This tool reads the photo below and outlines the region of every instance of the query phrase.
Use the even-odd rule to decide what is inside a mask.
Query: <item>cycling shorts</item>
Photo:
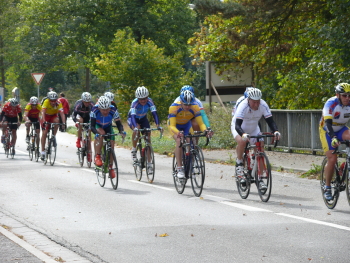
[[[18,117],[9,117],[5,115],[3,120],[4,122],[7,121],[9,123],[18,123]],[[18,126],[17,124],[10,124],[9,127],[12,130],[17,130]]]
[[[140,118],[134,118],[136,119],[136,123],[140,125],[140,129],[149,128],[150,128],[150,125],[148,120],[146,116],[144,117],[143,117],[139,119]],[[131,129],[136,128],[132,126],[131,118],[127,118],[129,119],[127,120],[128,124]]]
[[[29,121],[34,123],[35,121],[34,127],[35,125],[35,129],[40,129],[40,127],[39,118],[34,118],[28,117]]]
[[[59,120],[55,118],[58,118],[58,115],[57,114],[51,115],[45,114],[44,120],[45,122],[54,123],[59,123]],[[45,125],[42,123],[41,122],[42,130],[49,129],[50,127],[50,125],[48,124]]]
[[[326,152],[330,150],[333,150],[336,149],[331,146],[332,137],[331,139],[330,137],[324,128],[320,126],[319,130],[320,138],[323,150]],[[343,133],[347,130],[349,130],[349,127],[345,126],[343,128],[336,132],[335,131],[335,135],[339,141],[343,140],[342,137]]]
[[[102,128],[102,127],[101,125],[97,124],[96,123],[95,127],[98,131],[99,128],[101,128],[105,131],[106,134],[114,134],[114,130],[112,126],[113,125],[107,126],[109,127]],[[115,136],[113,136],[115,135],[111,136],[111,141],[115,141]],[[95,136],[95,140],[97,138],[96,134]]]

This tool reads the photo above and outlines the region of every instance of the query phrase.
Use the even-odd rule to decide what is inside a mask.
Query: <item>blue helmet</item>
[[[244,97],[247,98],[248,97],[248,93],[250,89],[251,90],[255,88],[253,87],[247,87],[245,92],[244,93]]]
[[[194,97],[195,99],[194,93],[189,90],[185,90],[181,92],[180,96],[180,100],[185,104],[189,105],[194,103]]]
[[[190,91],[194,94],[194,88],[192,86],[186,85],[182,87],[180,91],[181,92],[185,90],[189,90]]]

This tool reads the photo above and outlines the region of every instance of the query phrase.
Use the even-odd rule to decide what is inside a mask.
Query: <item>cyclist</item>
[[[90,121],[90,113],[94,105],[92,102],[92,97],[90,93],[88,92],[83,92],[81,96],[81,99],[77,100],[74,106],[73,111],[72,118],[75,123],[75,125],[78,129],[78,137],[76,142],[76,146],[77,148],[81,148],[82,135],[82,125],[78,124],[80,123],[89,123]],[[91,160],[91,155],[90,153],[91,145],[88,145],[88,154],[87,158],[90,162]],[[88,135],[91,142],[91,130],[89,130],[89,134]]]
[[[236,102],[236,103],[233,108],[232,111],[232,116],[234,116],[235,111],[238,106],[244,99],[248,97],[248,91],[251,89],[255,89],[252,87],[247,87],[245,93],[244,91],[244,95],[239,98]]]
[[[33,96],[32,98],[31,96],[29,103],[26,105],[24,113],[24,120],[27,122],[25,123],[26,129],[26,143],[29,143],[29,135],[31,122],[36,122],[35,127],[38,138],[37,143],[39,144],[36,146],[39,146],[40,131],[39,116],[41,112],[42,108],[37,97]]]
[[[65,95],[62,91],[60,94],[60,98],[58,100],[62,105],[63,111],[65,116],[65,120],[67,120],[69,115],[70,109],[69,103],[67,99],[66,100]],[[61,123],[62,123],[61,119],[60,122]],[[60,115],[59,116],[60,118]]]
[[[244,184],[245,180],[243,176],[243,155],[246,144],[249,139],[251,143],[255,143],[256,139],[254,138],[250,139],[250,135],[257,136],[260,132],[259,121],[263,115],[265,120],[274,134],[277,141],[281,135],[278,131],[277,126],[273,119],[272,114],[269,107],[265,101],[261,99],[262,95],[261,91],[256,88],[252,88],[247,91],[248,97],[243,100],[238,106],[232,119],[231,126],[231,131],[233,136],[237,143],[236,152],[237,156],[236,163],[236,175],[240,180],[241,183]],[[268,187],[260,180],[259,185],[260,189],[265,189]],[[262,145],[263,147],[263,139],[261,139]]]
[[[324,151],[327,158],[327,164],[324,171],[325,175],[326,181],[324,196],[326,200],[332,200],[331,184],[331,180],[334,169],[335,164],[337,161],[337,155],[332,153],[336,147],[340,145],[339,141],[346,140],[350,140],[350,133],[349,128],[345,125],[350,118],[350,84],[346,83],[340,83],[335,87],[335,91],[336,95],[327,100],[323,108],[322,115],[320,122],[319,129],[320,138],[322,145]]]
[[[16,98],[12,98],[8,100],[8,102],[4,104],[4,106],[0,115],[0,122],[2,122],[2,137],[1,142],[5,144],[5,132],[8,123],[13,123],[8,126],[10,127],[12,133],[12,137],[11,146],[15,146],[17,137],[17,129],[20,127],[22,119],[21,107],[18,102]],[[14,123],[18,123],[16,124],[12,124]],[[14,152],[15,154],[15,149]]]
[[[43,132],[42,131],[41,146],[41,160],[45,160],[45,146],[48,130],[49,132],[50,125],[44,125],[44,122],[56,123],[60,123],[59,122],[58,114],[60,114],[62,121],[63,127],[64,125],[63,130],[65,129],[66,123],[65,115],[64,114],[62,105],[58,100],[58,96],[56,92],[52,91],[48,93],[47,98],[44,102],[42,106],[41,119],[42,128]],[[58,127],[58,125],[55,125],[54,129],[53,136],[56,136]]]
[[[181,140],[180,139],[183,135],[188,135],[192,126],[191,125],[191,121],[194,117],[201,131],[206,131],[209,138],[214,134],[203,122],[199,106],[195,102],[195,97],[193,93],[189,90],[183,90],[180,94],[179,100],[175,102],[169,107],[168,124],[169,130],[173,137],[176,143],[175,154],[177,165],[178,178],[184,178],[185,174],[183,169],[181,160],[182,160],[180,145]]]
[[[106,97],[110,100],[111,104],[112,105],[117,109],[118,109],[116,103],[114,101],[114,94],[111,92],[105,92],[104,95]]]
[[[112,125],[113,121],[114,121],[120,133],[124,135],[121,136],[125,137],[124,129],[118,112],[115,107],[110,104],[110,100],[105,96],[101,96],[98,101],[97,105],[92,110],[90,114],[91,126],[91,130],[95,135],[95,150],[96,154],[95,159],[95,166],[102,166],[103,164],[101,158],[101,151],[103,143],[103,137],[98,135],[104,135],[108,133],[113,135],[114,133]],[[114,144],[115,136],[111,136],[111,145],[114,149]],[[116,174],[112,174],[111,177],[114,178]],[[112,158],[110,164],[114,164]]]
[[[157,128],[161,128],[155,104],[154,104],[152,99],[148,97],[149,93],[148,89],[143,86],[141,86],[136,89],[135,94],[136,98],[132,101],[130,109],[128,113],[128,117],[127,121],[129,126],[133,131],[132,138],[132,144],[133,144],[131,153],[133,162],[135,162],[137,158],[136,155],[136,146],[137,142],[135,138],[138,132],[137,129],[150,128],[150,124],[146,114],[150,110],[153,116],[155,122],[157,126]],[[152,163],[148,163],[149,171],[152,171],[153,167],[151,167]],[[150,135],[148,140],[151,141]]]

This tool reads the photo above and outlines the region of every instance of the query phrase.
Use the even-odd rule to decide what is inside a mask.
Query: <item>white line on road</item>
[[[236,203],[229,201],[221,201],[220,203],[234,207],[249,211],[258,212],[272,212],[272,211],[264,209],[254,207],[246,205]]]
[[[283,213],[274,213],[277,215],[288,217],[304,221],[316,224],[328,226],[335,228],[341,229],[345,230],[350,231],[350,227],[348,227],[331,223],[326,222],[312,219],[305,218],[296,216]]]
[[[152,187],[161,189],[169,191],[173,191],[175,189],[171,189],[166,187],[158,186],[153,184],[141,182],[133,180],[128,180],[129,182],[141,184],[143,185]]]

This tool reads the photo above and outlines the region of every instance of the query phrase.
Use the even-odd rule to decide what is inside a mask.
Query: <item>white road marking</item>
[[[272,212],[272,211],[264,209],[254,207],[246,205],[236,203],[228,201],[221,201],[220,203],[234,207],[249,211],[256,212]]]
[[[167,188],[167,187],[158,186],[153,184],[141,182],[133,180],[128,180],[129,182],[141,184],[143,185],[152,187],[161,189],[169,191],[174,191],[174,189]]]

